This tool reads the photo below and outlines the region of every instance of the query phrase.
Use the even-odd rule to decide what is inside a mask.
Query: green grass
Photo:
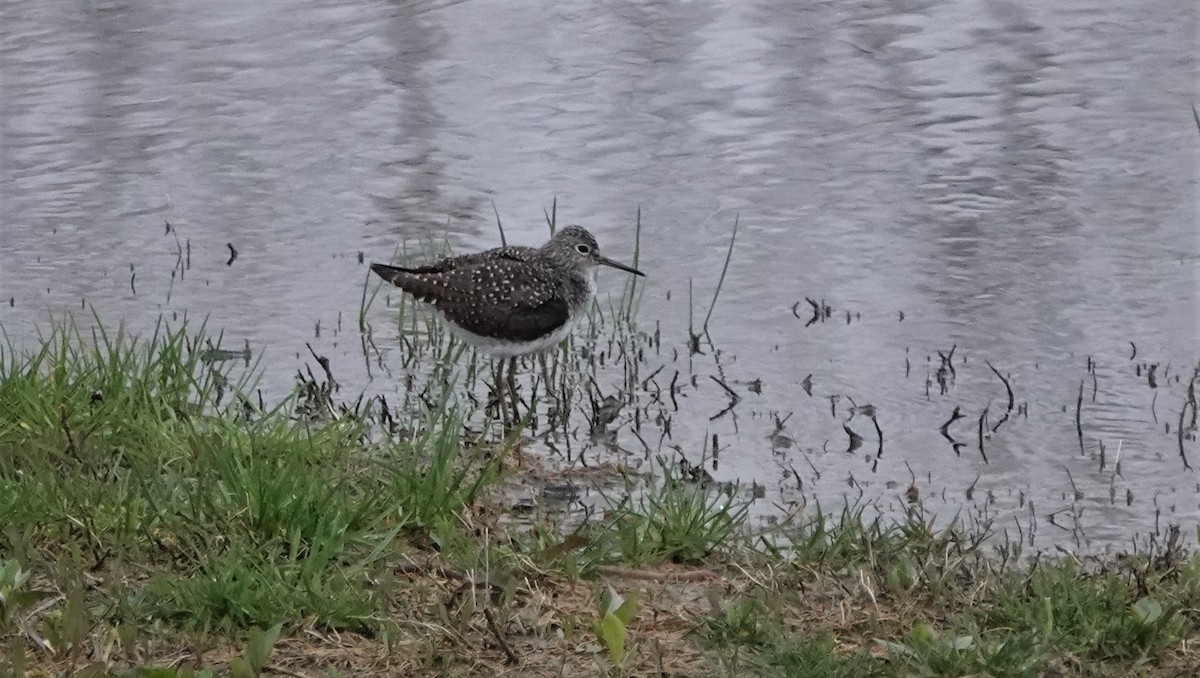
[[[1037,569],[1020,587],[1007,588],[997,596],[991,609],[979,621],[993,627],[1023,629],[1039,645],[1060,648],[1068,653],[1100,659],[1141,660],[1175,644],[1183,637],[1185,624],[1178,592],[1163,600],[1151,595],[1136,597],[1128,581],[1110,575],[1081,573],[1071,561]],[[1185,577],[1173,583],[1194,587],[1194,573],[1189,571]]]
[[[696,620],[695,633],[708,646],[722,649],[724,675],[741,675],[745,672],[784,676],[835,675],[893,676],[1188,675],[1200,662],[1191,647],[1198,637],[1197,612],[1200,606],[1200,559],[1177,550],[1093,561],[1089,566],[1072,559],[1008,561],[957,524],[935,530],[915,511],[900,521],[863,520],[862,511],[849,509],[838,516],[818,515],[789,532],[791,546],[782,548],[777,538],[754,572],[754,583],[732,598],[712,601],[710,611]]]
[[[735,501],[723,494],[694,483],[684,482],[670,464],[660,463],[658,471],[643,488],[631,488],[609,506],[605,524],[593,541],[593,558],[598,562],[610,562],[640,565],[665,563],[698,564],[721,552],[738,546],[746,537],[746,517],[749,506],[743,501]]]
[[[104,571],[129,579],[136,594],[115,597],[107,614],[115,622],[163,621],[180,628],[242,628],[304,618],[330,628],[375,629],[382,609],[363,576],[384,568],[402,552],[401,536],[451,521],[490,479],[490,462],[463,454],[460,417],[452,407],[434,411],[404,436],[375,440],[361,418],[297,418],[290,399],[263,413],[248,409],[230,377],[202,361],[204,333],[162,327],[145,343],[100,331],[85,336],[70,324],[55,325],[38,353],[22,359],[7,351],[0,376],[0,552],[44,571],[68,562],[79,571]]]
[[[739,495],[685,481],[673,464],[662,462],[579,523],[553,514],[512,521],[499,480],[521,481],[543,471],[522,465],[514,436],[497,441],[470,429],[476,411],[455,394],[456,355],[444,352],[411,412],[384,426],[375,400],[349,409],[328,401],[320,383],[299,383],[295,394],[265,408],[250,399],[255,373],[207,361],[220,341],[199,328],[159,326],[146,340],[58,321],[31,355],[0,350],[0,675],[258,675],[274,668],[308,674],[340,665],[346,675],[488,674],[508,670],[524,675],[898,676],[1193,675],[1200,662],[1200,561],[1176,539],[1161,540],[1151,552],[1091,559],[1030,557],[989,545],[988,524],[934,523],[918,504],[902,516],[884,517],[869,505],[806,513],[767,530],[751,524]],[[544,379],[574,389],[597,353],[546,360]],[[609,596],[597,612],[596,590]],[[616,341],[584,332],[585,340]]]

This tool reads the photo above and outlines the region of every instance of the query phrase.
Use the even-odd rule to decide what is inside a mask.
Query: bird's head
[[[603,256],[594,236],[583,227],[572,225],[559,230],[542,248],[543,252],[557,263],[571,267],[587,269],[602,265],[611,267],[641,276],[646,275],[635,269]]]

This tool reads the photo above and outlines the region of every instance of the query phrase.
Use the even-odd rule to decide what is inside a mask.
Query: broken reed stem
[[[555,196],[552,200],[552,206],[550,211],[548,214],[543,207],[543,209],[546,220],[550,231],[550,235],[553,236],[556,231],[557,203],[557,197]]]
[[[638,283],[637,276],[629,276],[626,284],[627,288],[624,309],[625,320],[628,322],[632,319],[636,302],[639,296],[638,291]],[[640,247],[642,224],[641,208],[638,206],[635,224],[635,245],[631,264],[635,269],[639,268],[640,260]]]
[[[491,202],[496,219],[497,226],[499,231],[502,247],[506,247],[507,245],[505,233],[497,207],[493,199]]]

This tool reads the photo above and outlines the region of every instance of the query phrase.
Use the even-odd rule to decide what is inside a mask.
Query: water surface
[[[237,348],[246,340],[263,358],[268,388],[285,392],[296,369],[311,359],[305,344],[332,358],[344,388],[388,393],[401,386],[365,372],[355,320],[368,261],[390,259],[400,242],[442,241],[467,249],[497,245],[496,210],[511,242],[538,243],[546,237],[544,213],[557,197],[559,222],[586,224],[615,258],[632,256],[636,210],[642,211],[641,268],[650,274],[638,317],[643,330],[660,332],[664,349],[655,357],[690,383],[663,449],[697,462],[718,433],[720,479],[758,481],[780,505],[863,495],[898,504],[913,479],[930,508],[948,515],[966,506],[1009,520],[1040,522],[1039,536],[1071,546],[1119,544],[1165,520],[1193,522],[1200,512],[1199,480],[1178,459],[1177,423],[1200,344],[1199,134],[1191,106],[1197,99],[1197,6],[1188,0],[1040,2],[514,2],[80,2],[47,0],[0,5],[0,322],[14,343],[29,346],[48,317],[93,306],[102,318],[146,329],[162,314],[205,318]],[[700,317],[708,308],[736,218],[740,232],[702,354],[688,357],[689,282]],[[391,312],[381,302],[370,308],[377,341],[387,346]],[[1011,382],[1016,411],[992,434],[1007,406],[1007,390],[988,363]],[[937,371],[952,349],[954,374],[943,392]],[[740,393],[742,402],[717,418],[730,399],[712,374]],[[814,323],[807,297],[830,307],[830,317]],[[938,430],[957,406],[965,417],[947,428],[958,450]],[[616,291],[625,279],[606,270],[601,286]],[[978,450],[979,418],[987,409],[985,451]],[[1082,450],[1074,421],[1082,383]],[[863,437],[863,448],[848,454],[849,429]],[[624,430],[621,445],[641,450]]]

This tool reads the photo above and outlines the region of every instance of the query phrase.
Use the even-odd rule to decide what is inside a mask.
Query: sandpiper
[[[450,257],[427,265],[405,268],[373,263],[371,270],[419,300],[430,304],[442,314],[456,336],[499,359],[509,359],[508,385],[514,399],[512,380],[516,357],[543,351],[562,342],[585,313],[596,292],[594,269],[602,264],[644,277],[643,272],[602,256],[594,236],[581,226],[567,226],[556,233],[541,247],[508,246],[471,254]]]

